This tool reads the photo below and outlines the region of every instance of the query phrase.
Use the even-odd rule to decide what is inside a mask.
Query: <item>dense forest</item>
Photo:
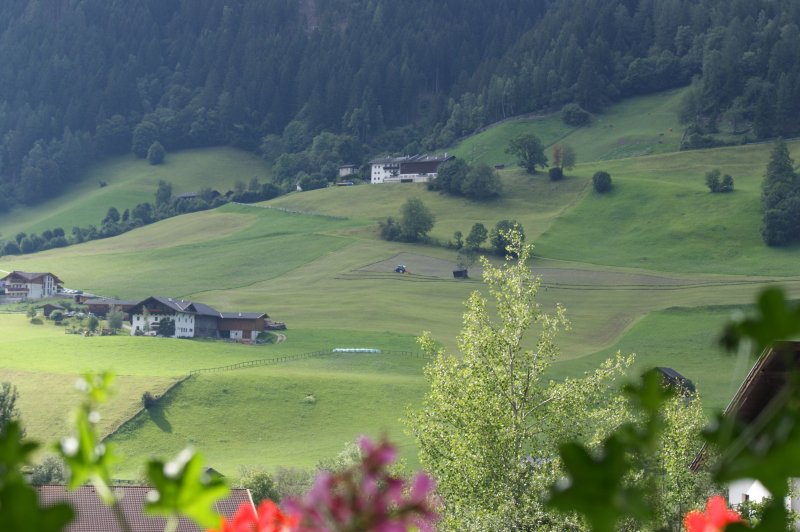
[[[325,181],[339,162],[357,163],[373,152],[413,152],[435,149],[496,120],[521,113],[557,109],[571,101],[594,113],[620,98],[693,83],[684,107],[684,118],[699,136],[727,128],[761,138],[799,133],[800,127],[800,4],[792,0],[411,0],[151,0],[138,2],[111,0],[6,1],[0,5],[0,210],[57,195],[95,159],[132,151],[143,158],[156,140],[167,150],[225,144],[259,152],[276,163],[276,176],[285,183],[300,178]]]

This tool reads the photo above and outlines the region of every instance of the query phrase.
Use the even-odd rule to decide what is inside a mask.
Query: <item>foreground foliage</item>
[[[800,476],[800,380],[796,371],[788,371],[786,382],[752,424],[746,426],[734,416],[723,416],[720,412],[704,431],[704,438],[719,455],[715,461],[706,453],[706,460],[713,463],[711,470],[713,480],[721,485],[740,479],[755,479],[765,486],[772,496],[762,504],[760,520],[749,528],[714,497],[708,501],[706,514],[688,513],[685,524],[690,531],[744,530],[783,531],[790,527],[794,518],[786,506],[790,480]],[[670,398],[657,383],[654,373],[650,372],[643,377],[640,385],[627,387],[645,415],[645,424],[640,427],[630,424],[623,425],[606,438],[598,453],[576,442],[564,443],[561,448],[561,456],[567,466],[568,476],[552,487],[552,505],[565,511],[579,511],[596,531],[615,530],[617,525],[635,519],[654,520],[653,510],[641,491],[632,491],[625,479],[639,467],[634,457],[651,453],[656,436],[665,432],[665,426],[657,412]],[[775,342],[800,335],[800,303],[787,301],[780,289],[772,288],[761,293],[754,316],[737,318],[727,325],[720,341],[725,348],[760,354]],[[787,365],[792,366],[795,361],[787,360]]]
[[[451,356],[436,346],[429,334],[421,338],[422,347],[434,358],[425,371],[431,387],[420,411],[410,413],[408,424],[418,443],[421,463],[436,477],[443,500],[442,527],[447,530],[579,529],[586,523],[573,512],[587,505],[608,508],[602,525],[613,523],[614,509],[621,504],[605,491],[604,462],[592,467],[591,450],[602,446],[610,460],[631,460],[631,468],[614,472],[625,486],[624,510],[649,507],[650,512],[632,512],[633,523],[656,521],[664,526],[679,525],[685,512],[705,499],[711,490],[708,475],[691,473],[688,467],[701,443],[698,432],[705,419],[699,398],[688,392],[659,403],[632,393],[629,400],[617,392],[617,382],[634,359],[618,355],[581,378],[558,382],[547,379],[547,368],[560,355],[555,336],[568,325],[564,309],[559,304],[552,315],[544,312],[536,300],[540,281],[528,268],[532,247],[523,245],[521,234],[514,230],[503,233],[508,242],[506,264],[498,268],[482,258],[483,271],[491,302],[475,291],[469,299],[458,343],[462,357]],[[554,507],[568,511],[562,515],[547,506],[548,487],[573,469],[580,475],[565,493],[576,493]],[[627,427],[628,441],[657,424],[660,430],[642,439],[640,454],[628,456],[621,438],[603,441],[619,427]],[[667,395],[659,376],[653,375],[647,392]],[[652,408],[640,413],[639,404]]]

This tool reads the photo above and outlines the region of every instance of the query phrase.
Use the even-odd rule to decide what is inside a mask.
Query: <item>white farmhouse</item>
[[[430,155],[424,154],[420,155],[397,157],[387,157],[375,159],[369,162],[371,168],[370,177],[371,184],[394,183],[413,183],[426,182],[435,177],[441,164],[456,158],[446,153],[442,155]]]
[[[188,309],[192,303],[170,298],[154,296],[148,298],[134,306],[130,311],[131,317],[131,335],[137,334],[158,333],[162,320],[169,319],[173,321],[175,329],[173,336],[177,338],[190,338],[195,336],[195,313]]]
[[[174,332],[170,336],[177,338],[192,338],[199,337],[232,339],[230,340],[253,342],[257,339],[259,333],[265,330],[270,324],[275,325],[264,312],[220,312],[205,304],[166,297],[152,296],[133,306],[129,311],[131,318],[131,334],[157,334],[167,319],[174,323]]]
[[[62,284],[61,280],[53,274],[48,272],[31,272],[13,271],[6,276],[0,279],[4,284],[7,298],[12,299],[27,300],[40,299],[57,295]]]

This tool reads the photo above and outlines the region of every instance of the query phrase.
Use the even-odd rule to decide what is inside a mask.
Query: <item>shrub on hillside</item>
[[[563,171],[561,167],[551,167],[548,172],[549,176],[552,181],[558,181],[563,179]]]
[[[732,192],[734,188],[733,177],[726,173],[720,180],[720,173],[719,169],[714,169],[705,174],[705,182],[711,193],[723,193]]]
[[[381,238],[388,241],[395,241],[400,239],[402,232],[400,226],[393,217],[389,217],[379,222],[380,232]]]
[[[243,487],[249,489],[254,503],[257,504],[264,500],[280,501],[280,495],[276,487],[275,482],[271,474],[263,469],[251,468],[243,468],[239,483]]]
[[[151,392],[147,391],[142,395],[142,404],[144,408],[148,410],[156,405],[158,400]]]
[[[610,174],[604,171],[599,171],[594,174],[592,179],[594,190],[598,193],[606,193],[610,191],[612,187],[612,182]]]
[[[576,127],[580,127],[588,124],[591,119],[591,115],[579,105],[575,103],[569,103],[562,108],[561,115],[561,119],[565,124]]]
[[[35,486],[50,484],[63,484],[66,479],[65,465],[62,459],[53,455],[48,455],[41,463],[34,466],[29,478],[30,483]]]
[[[490,236],[490,241],[497,254],[504,257],[508,252],[508,247],[511,243],[510,237],[512,232],[514,231],[518,232],[522,243],[525,238],[523,227],[515,220],[502,220],[497,223]]]

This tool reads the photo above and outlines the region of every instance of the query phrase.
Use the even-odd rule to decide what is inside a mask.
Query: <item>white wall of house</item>
[[[728,487],[728,502],[731,507],[735,507],[744,502],[748,501],[760,503],[771,496],[770,492],[757,480],[749,479],[741,479],[731,483]],[[787,497],[785,501],[786,508],[795,512],[800,512],[800,479],[792,479],[792,493],[795,497]],[[795,530],[800,530],[800,523],[795,523]]]
[[[144,331],[146,322],[150,331],[158,329],[153,326],[159,322],[161,317],[168,317],[173,319],[175,323],[175,333],[173,337],[180,338],[189,338],[194,337],[194,315],[190,313],[183,313],[179,312],[173,315],[164,316],[149,314],[146,320],[144,315],[140,314],[135,314],[131,316],[131,335],[135,335],[137,331]]]
[[[422,174],[403,174],[399,173],[399,163],[377,163],[371,165],[371,184],[394,183],[408,182],[423,183],[428,181],[436,177],[436,173]],[[385,168],[389,165],[390,169]]]
[[[397,169],[398,163],[378,163],[371,165],[371,183],[374,184],[384,183],[387,179],[392,177],[392,171],[385,168],[389,166]]]
[[[26,285],[28,289],[28,296],[27,294],[28,299],[41,299],[44,295],[43,285],[34,283],[27,283]]]
[[[741,479],[734,482],[729,485],[728,501],[731,506],[740,504],[746,501],[756,502],[760,502],[764,499],[770,497],[770,493],[759,481],[751,479]]]
[[[41,285],[42,293],[42,297],[49,297],[57,294],[57,285],[53,276],[51,275],[45,275],[43,279],[43,284]]]
[[[15,281],[6,283],[6,290],[8,294],[17,297],[31,299],[41,299],[45,297],[49,297],[57,294],[57,286],[54,279],[51,275],[47,275],[41,278],[41,283],[35,282],[23,282]]]
[[[24,299],[28,297],[29,291],[26,284],[22,283],[8,283],[6,286],[6,293],[9,297],[17,299]]]
[[[181,338],[182,337],[189,338],[194,337],[194,325],[195,315],[188,313],[178,313],[175,317],[175,337]]]

